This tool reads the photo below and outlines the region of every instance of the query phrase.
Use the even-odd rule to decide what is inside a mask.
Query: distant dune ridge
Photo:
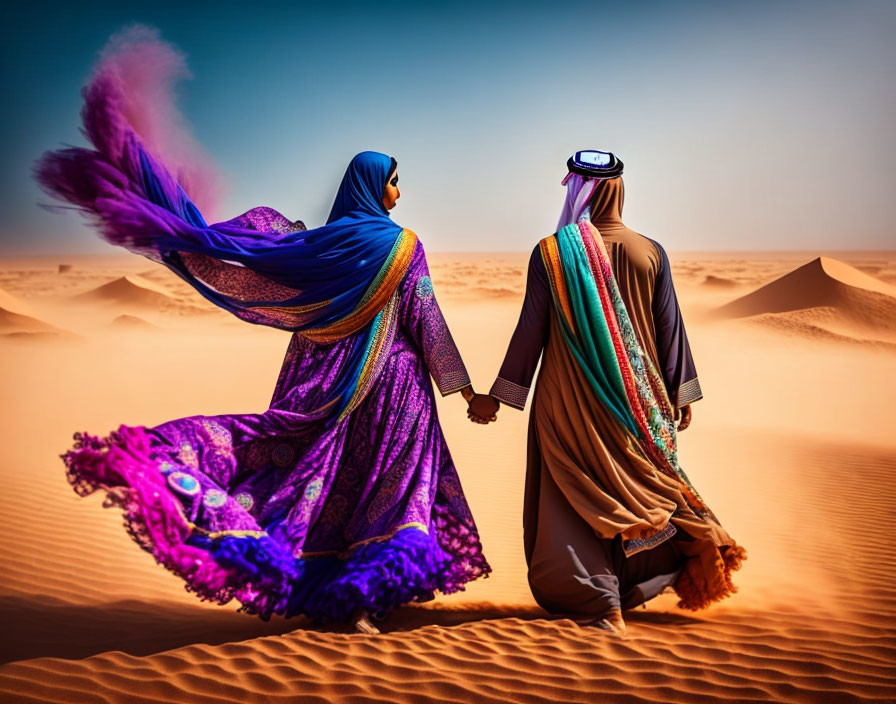
[[[0,334],[7,335],[15,335],[23,333],[58,333],[63,331],[42,320],[34,314],[30,307],[4,291],[0,288]]]
[[[730,318],[759,317],[782,329],[826,329],[832,325],[872,334],[896,332],[896,288],[838,260],[821,256],[764,286],[717,309],[719,315]]]
[[[9,312],[19,315],[33,317],[36,315],[31,307],[26,303],[0,288],[0,307]]]
[[[117,328],[128,330],[157,330],[157,326],[137,316],[127,314],[123,314],[116,317],[111,321],[110,326]]]
[[[705,286],[717,288],[732,288],[738,286],[738,282],[728,278],[712,275],[707,275],[702,283]]]
[[[429,264],[434,276],[444,281],[436,292],[438,296],[460,300],[475,301],[519,300],[525,289],[525,266],[528,256],[524,253],[514,253],[499,255],[489,253],[463,258],[443,253],[433,253],[429,257]]]
[[[160,286],[136,274],[129,274],[72,297],[72,300],[87,303],[112,303],[142,307],[152,307],[176,305],[177,301]]]

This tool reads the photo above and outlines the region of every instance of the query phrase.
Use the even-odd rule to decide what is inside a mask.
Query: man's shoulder
[[[557,248],[556,232],[539,240],[534,247],[530,256],[530,262],[543,260],[544,253]]]
[[[530,253],[529,262],[530,271],[533,267],[538,267],[543,266],[544,260],[544,254],[543,256],[544,247],[553,235],[543,238],[537,242]]]
[[[616,241],[616,246],[620,247],[625,254],[627,259],[638,269],[649,269],[655,271],[659,269],[666,257],[665,251],[659,242],[642,234],[632,231],[629,235]]]

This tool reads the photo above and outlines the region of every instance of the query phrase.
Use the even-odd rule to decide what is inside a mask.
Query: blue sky
[[[526,250],[554,228],[562,200],[566,157],[576,149],[592,147],[614,150],[626,162],[626,224],[676,250],[896,249],[896,130],[896,42],[896,2],[699,2],[397,3],[184,3],[113,2],[41,3],[2,11],[6,34],[2,44],[4,108],[0,254],[112,252],[74,213],[47,213],[36,206],[45,199],[30,178],[31,163],[46,149],[83,141],[78,132],[79,92],[109,35],[134,22],[150,25],[186,54],[193,78],[180,86],[180,103],[196,137],[215,160],[227,183],[227,194],[214,219],[225,219],[256,205],[270,205],[313,226],[324,219],[347,161],[364,148],[384,151],[398,158],[403,196],[393,217],[419,233],[430,250]]]

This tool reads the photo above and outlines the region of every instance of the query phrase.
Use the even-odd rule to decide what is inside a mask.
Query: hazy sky
[[[206,214],[218,221],[257,205],[269,205],[312,226],[324,221],[346,162],[358,151],[371,148],[397,157],[403,196],[392,217],[419,234],[430,250],[524,250],[553,230],[562,203],[565,162],[572,150],[593,147],[612,150],[626,163],[626,224],[676,250],[812,249],[896,249],[896,2],[565,2],[361,3],[131,2],[112,2],[42,3],[2,10],[3,152],[0,253],[113,252],[74,213],[47,213],[36,204],[47,200],[30,179],[31,163],[46,149],[84,142],[78,131],[79,92],[109,35],[134,22],[151,25],[186,54],[194,77],[180,87],[181,105],[196,136],[214,158],[229,186],[220,212]]]

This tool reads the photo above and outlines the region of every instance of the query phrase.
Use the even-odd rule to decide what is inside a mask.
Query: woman
[[[100,71],[85,90],[84,128],[95,149],[68,149],[45,154],[36,172],[44,188],[89,214],[105,239],[165,264],[213,302],[246,321],[294,331],[268,412],[257,414],[180,418],[152,428],[122,426],[104,439],[77,433],[75,447],[64,455],[69,480],[80,496],[101,490],[124,511],[126,527],[134,539],[200,597],[223,604],[236,597],[243,611],[261,616],[302,614],[333,622],[353,621],[359,630],[375,631],[367,616],[457,590],[490,571],[438,421],[430,374],[443,395],[459,391],[469,400],[473,395],[467,373],[436,301],[422,246],[414,233],[395,224],[387,214],[399,197],[396,162],[383,154],[363,151],[349,163],[326,225],[311,231],[268,208],[257,208],[227,222],[209,226],[169,171],[144,145],[120,108],[127,103],[121,78]]]
[[[531,255],[524,309],[490,396],[513,407],[523,409],[538,360],[543,355],[531,412],[524,512],[524,540],[532,594],[545,609],[619,632],[626,630],[622,610],[643,603],[673,584],[683,608],[699,609],[736,591],[730,577],[745,557],[745,551],[730,537],[694,489],[678,464],[675,420],[682,430],[690,420],[689,404],[702,397],[663,247],[625,227],[621,219],[623,198],[622,162],[609,152],[578,152],[568,163],[568,195],[557,233],[541,241]],[[497,411],[479,401],[470,411],[474,421]]]

